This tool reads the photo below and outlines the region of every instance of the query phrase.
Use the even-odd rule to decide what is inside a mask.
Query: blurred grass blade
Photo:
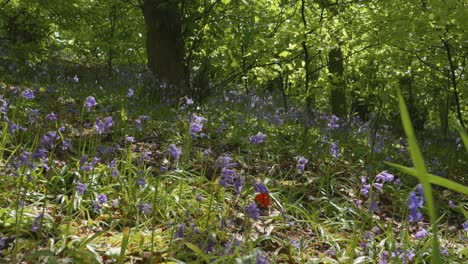
[[[427,173],[423,176],[427,178],[428,178],[430,183],[438,185],[458,192],[463,194],[468,195],[468,187],[466,186],[445,178],[428,173]],[[419,176],[414,168],[411,168],[397,164],[388,162],[384,162],[388,165],[403,172],[415,177],[419,179]]]
[[[124,228],[123,230],[123,234],[121,247],[120,254],[118,261],[119,264],[121,264],[125,263],[124,260],[125,262],[126,251],[129,241],[130,232],[129,228]]]
[[[410,118],[406,104],[400,90],[398,90],[398,94],[399,102],[400,112],[405,133],[408,140],[409,148],[413,164],[414,164],[417,177],[421,183],[426,200],[430,220],[432,227],[432,248],[433,246],[432,255],[432,259],[431,263],[441,263],[441,259],[439,249],[439,245],[437,235],[437,218],[434,203],[432,192],[431,185],[427,176],[427,172],[423,157],[417,143],[416,137]]]

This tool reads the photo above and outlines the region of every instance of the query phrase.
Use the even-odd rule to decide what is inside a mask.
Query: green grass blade
[[[456,191],[463,194],[468,195],[468,187],[466,186],[445,178],[428,173],[427,173],[423,176],[427,178],[428,178],[430,183],[438,185],[442,187]],[[419,176],[414,168],[411,168],[397,164],[388,162],[384,163],[388,165],[405,173],[415,177],[419,179]]]
[[[427,176],[427,172],[423,157],[417,143],[416,137],[404,99],[400,91],[398,90],[400,112],[405,133],[408,139],[409,148],[412,160],[416,171],[417,177],[421,183],[426,200],[427,205],[429,214],[430,221],[432,226],[432,243],[433,247],[432,254],[432,263],[441,263],[441,259],[439,251],[439,245],[437,235],[437,218],[434,203],[431,185]]]

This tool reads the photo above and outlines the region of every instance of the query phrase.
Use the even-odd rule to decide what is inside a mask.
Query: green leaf
[[[284,51],[278,54],[280,55],[278,56],[282,57],[286,57],[291,53],[288,51]]]
[[[412,161],[415,167],[416,176],[421,183],[426,200],[427,205],[429,214],[430,221],[432,226],[432,248],[433,246],[432,255],[432,263],[437,264],[441,262],[438,239],[437,236],[437,218],[434,203],[432,191],[431,184],[427,176],[427,172],[423,157],[417,143],[416,137],[410,118],[408,110],[403,97],[400,90],[398,90],[400,112],[405,133],[408,140],[409,147]]]
[[[428,173],[427,173],[423,176],[427,178],[428,178],[430,183],[432,184],[436,184],[442,187],[456,191],[463,194],[468,195],[468,187],[466,186],[445,178]],[[405,173],[415,177],[419,179],[419,176],[414,168],[411,168],[397,164],[392,163],[388,162],[384,162],[388,165]]]
[[[197,254],[197,256],[208,262],[209,262],[209,258],[208,257],[201,248],[194,244],[189,242],[185,242],[184,244],[193,251]]]

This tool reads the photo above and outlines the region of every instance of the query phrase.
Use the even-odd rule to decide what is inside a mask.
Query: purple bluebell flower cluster
[[[35,98],[34,93],[31,89],[27,89],[25,90],[21,93],[21,95],[22,97],[28,100],[34,99]]]
[[[267,188],[266,187],[263,183],[256,181],[253,185],[254,191],[258,193],[267,193],[267,194],[269,193]]]
[[[98,134],[106,134],[110,132],[111,127],[115,124],[111,116],[104,118],[104,122],[103,120],[102,122],[100,118],[98,118],[94,126],[95,129]]]
[[[305,169],[306,164],[308,163],[308,159],[304,158],[306,157],[300,156],[299,156],[297,160],[297,164],[296,166],[299,171],[303,172]]]
[[[266,140],[266,135],[260,132],[257,133],[257,134],[250,137],[250,143],[254,145],[258,145],[265,142]]]
[[[151,210],[152,209],[151,204],[147,203],[139,203],[138,206],[137,205],[139,211],[146,215],[150,214]]]
[[[191,121],[189,132],[192,138],[193,139],[195,139],[200,136],[203,128],[203,124],[208,121],[207,120],[206,118],[199,116],[198,116],[194,114],[192,117],[192,123]]]
[[[335,142],[331,142],[330,145],[330,154],[336,159],[340,157],[341,156],[339,146],[338,147],[339,142],[337,141]]]
[[[88,96],[85,100],[84,106],[87,111],[89,112],[91,109],[93,107],[97,105],[97,103],[94,97],[92,96]]]
[[[43,216],[44,215],[40,214],[39,215],[35,217],[32,224],[31,229],[32,232],[36,232],[40,230],[41,226],[39,221]]]
[[[409,222],[413,222],[414,223],[419,221],[422,219],[422,215],[419,210],[420,206],[420,203],[415,193],[414,192],[410,192],[410,195],[408,201],[409,216],[408,217]]]
[[[82,196],[86,189],[87,189],[85,184],[81,183],[82,182],[77,182],[75,188],[77,195]]]
[[[97,197],[97,201],[98,200],[100,204],[103,204],[107,202],[107,200],[108,200],[106,195],[105,194],[101,194]]]
[[[417,239],[421,239],[427,236],[429,236],[429,234],[427,230],[422,226],[420,226],[418,231],[415,234],[415,238]]]
[[[339,118],[337,116],[333,115],[332,115],[330,119],[328,124],[327,125],[329,129],[334,129],[339,128]]]
[[[182,151],[182,149],[177,147],[175,144],[170,144],[168,148],[168,152],[172,158],[176,161],[178,161],[180,158]]]
[[[150,117],[148,116],[139,116],[135,121],[135,126],[139,132],[140,131],[142,130],[142,121],[145,121],[150,119]]]
[[[53,112],[50,113],[46,115],[46,119],[53,122],[57,120],[58,118],[58,116]]]

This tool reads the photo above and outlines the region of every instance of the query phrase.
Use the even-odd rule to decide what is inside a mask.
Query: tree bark
[[[446,50],[447,57],[449,64],[450,68],[449,78],[451,82],[453,89],[453,94],[455,101],[456,111],[457,117],[461,127],[464,129],[462,130],[468,131],[467,128],[464,123],[463,116],[461,111],[460,98],[457,85],[458,85],[458,81],[456,79],[456,66],[453,60],[450,44],[446,40],[442,39],[441,39],[444,46]]]
[[[332,88],[330,98],[330,104],[332,108],[332,113],[336,116],[342,118],[346,117],[347,113],[346,92],[346,83],[343,76],[344,70],[343,56],[342,51],[340,46],[331,49],[328,55],[329,59],[328,69],[331,76],[331,80]]]
[[[145,0],[142,6],[146,27],[146,46],[148,62],[148,67],[160,83],[163,89],[162,93],[169,96],[173,99],[177,99],[187,94],[187,75],[185,70],[184,49],[184,40],[182,34],[182,26],[179,7],[177,0]]]

